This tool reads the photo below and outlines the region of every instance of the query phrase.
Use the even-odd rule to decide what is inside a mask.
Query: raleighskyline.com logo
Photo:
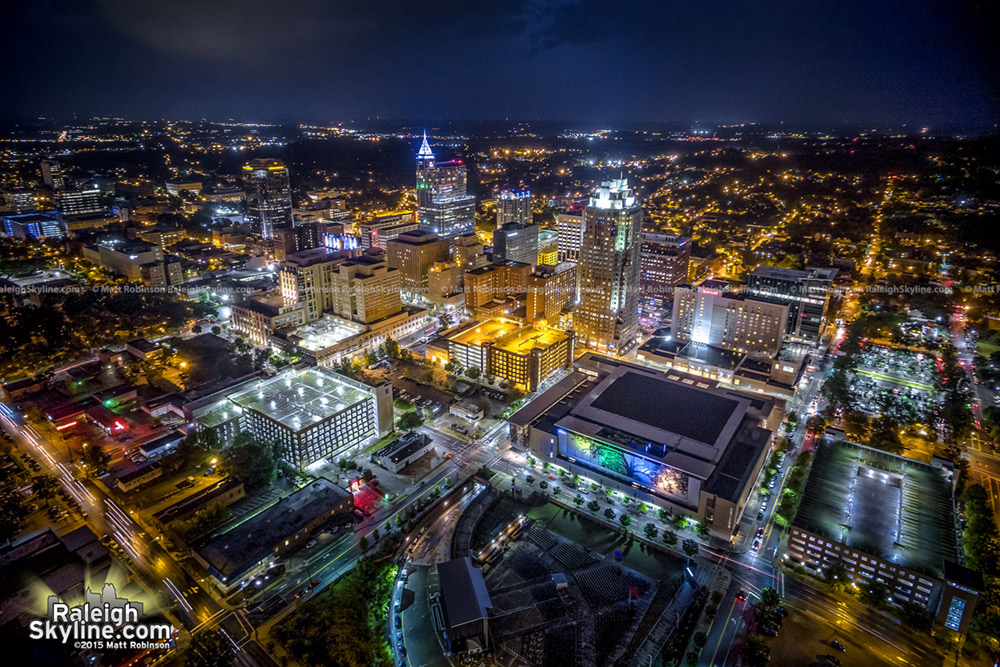
[[[169,649],[176,632],[174,627],[168,623],[143,623],[143,604],[119,598],[114,584],[106,584],[100,594],[87,590],[83,604],[71,606],[53,595],[48,598],[47,618],[34,620],[29,623],[29,638],[36,640],[53,640],[82,649]]]

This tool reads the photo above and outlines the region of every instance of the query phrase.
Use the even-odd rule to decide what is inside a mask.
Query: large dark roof
[[[681,383],[658,379],[651,376],[628,371],[608,386],[592,403],[592,407],[608,412],[704,443],[714,443],[739,404],[736,400],[691,387]]]
[[[437,565],[446,617],[451,628],[486,618],[492,605],[481,571],[472,565],[470,558],[466,556],[458,558]]]

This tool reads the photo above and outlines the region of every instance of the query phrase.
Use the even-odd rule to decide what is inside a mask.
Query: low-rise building
[[[784,400],[719,388],[714,382],[673,372],[664,373],[589,352],[576,362],[576,370],[509,418],[512,445],[529,450],[540,459],[556,463],[572,474],[579,475],[641,501],[694,517],[705,525],[712,535],[729,541],[736,535],[745,509],[770,450],[771,441],[784,416]]]
[[[914,603],[933,613],[937,622],[963,635],[971,622],[982,586],[974,573],[959,565],[960,549],[952,481],[953,471],[852,443],[827,441],[816,447],[815,456],[796,516],[791,525],[786,555],[817,573],[835,563],[842,565],[850,582],[858,588],[876,580],[887,587],[893,604]]]
[[[415,432],[408,432],[374,453],[373,459],[382,467],[394,473],[398,473],[406,467],[433,449],[433,443],[427,435]]]
[[[149,463],[129,472],[123,474],[117,478],[116,485],[122,492],[130,492],[140,488],[154,481],[162,476],[162,469],[158,462]]]
[[[238,588],[242,582],[268,566],[278,557],[296,550],[309,540],[314,531],[326,524],[349,523],[353,518],[354,500],[352,494],[321,477],[221,535],[210,537],[192,547],[192,557],[208,571],[217,587],[227,594]]]
[[[245,490],[242,483],[232,478],[228,477],[220,481],[206,487],[160,510],[153,514],[153,522],[161,531],[166,529],[169,525],[177,521],[187,521],[202,513],[211,512],[219,508],[228,507],[245,496]]]
[[[493,606],[481,571],[473,565],[470,558],[466,556],[437,564],[437,568],[441,589],[442,606],[446,629],[445,637],[450,651],[455,654],[478,653],[488,650],[490,645],[489,619]]]

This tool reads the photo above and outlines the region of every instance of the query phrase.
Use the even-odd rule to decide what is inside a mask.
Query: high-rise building
[[[62,171],[62,167],[59,161],[52,159],[43,159],[40,163],[40,167],[43,183],[55,192],[58,192],[66,187],[65,179]]]
[[[305,322],[311,322],[319,319],[323,313],[333,309],[333,275],[336,271],[338,264],[354,255],[357,251],[331,251],[324,246],[291,254],[286,259],[278,274],[278,283],[281,295],[287,305],[305,304]]]
[[[488,263],[484,250],[483,244],[479,242],[475,234],[468,234],[452,238],[451,252],[451,261],[466,270],[479,267],[484,266]]]
[[[624,354],[638,342],[638,310],[640,259],[640,237],[643,212],[625,178],[602,183],[590,198],[584,212],[583,244],[581,249],[578,269],[580,281],[580,302],[574,314],[574,326],[581,344],[597,350],[614,354]]]
[[[686,282],[692,245],[690,238],[656,232],[644,232],[641,236],[642,240],[640,253],[641,273],[641,296],[661,304],[671,302],[675,287]]]
[[[786,334],[791,340],[815,344],[819,342],[825,328],[827,311],[832,291],[832,283],[837,273],[837,268],[812,268],[804,270],[788,269],[770,266],[759,266],[748,275],[748,290],[751,295],[787,305],[789,310]]]
[[[99,190],[95,188],[87,188],[89,189],[69,190],[63,189],[56,192],[55,197],[57,207],[62,214],[67,216],[103,213],[104,207],[101,201],[101,195]]]
[[[273,230],[273,254],[276,261],[283,261],[291,254],[319,247],[322,241],[318,222],[309,222],[293,228]]]
[[[447,262],[449,253],[449,239],[439,237],[436,233],[420,230],[415,230],[401,234],[396,238],[387,242],[387,254],[389,266],[401,271],[401,285],[403,289],[416,293],[426,292],[428,285],[428,274],[431,266],[437,262]]]
[[[508,261],[494,263],[466,271],[464,277],[466,310],[474,317],[491,317],[483,311],[484,307],[500,306],[502,312],[505,307],[513,307],[522,300],[527,291],[528,277],[531,272],[531,264]]]
[[[577,265],[571,262],[563,262],[554,266],[546,265],[539,266],[528,276],[527,285],[526,314],[529,321],[545,320],[549,324],[556,323],[567,306],[575,302],[577,282]]]
[[[400,312],[402,308],[400,293],[401,272],[397,269],[389,267],[383,253],[376,254],[365,254],[345,261],[336,267],[331,277],[334,295],[332,312],[339,316],[363,324],[369,324]]]
[[[531,191],[527,190],[514,191],[503,190],[496,199],[497,229],[509,223],[516,223],[524,225],[528,225],[532,223]]]
[[[559,261],[578,261],[583,241],[584,209],[583,205],[575,205],[558,214],[556,222],[557,226]]]
[[[375,214],[371,219],[360,223],[359,228],[362,248],[378,247],[385,248],[385,239],[380,232],[385,229],[412,224],[414,229],[416,228],[414,211],[392,211],[384,213]]]
[[[511,261],[526,263],[533,266],[537,263],[539,246],[538,239],[539,229],[537,225],[517,222],[508,222],[497,228],[493,235],[493,260],[498,262]]]
[[[258,230],[264,240],[272,240],[274,230],[293,228],[292,198],[288,170],[280,160],[259,158],[252,160],[243,166],[243,171],[247,211],[246,218],[254,229]]]
[[[416,179],[416,187],[418,211],[418,222],[421,229],[446,237],[470,233],[475,230],[475,197],[467,193],[467,167],[459,160],[437,163],[424,133],[423,141],[417,156]]]
[[[671,335],[681,342],[691,342],[720,348],[740,353],[776,355],[781,347],[789,310],[786,305],[742,295],[732,294],[726,291],[727,284],[715,281],[706,281],[698,286],[680,285],[674,291]]]

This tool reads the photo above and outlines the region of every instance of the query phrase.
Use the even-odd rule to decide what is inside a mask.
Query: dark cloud
[[[897,1],[709,0],[698,2],[619,0],[483,0],[467,1],[339,0],[36,0],[5,5],[6,38],[0,45],[9,90],[19,91],[7,113],[120,113],[134,115],[299,120],[381,117],[410,118],[546,118],[609,122],[704,119],[725,121],[987,123],[996,116],[996,88],[988,62],[995,51],[982,29],[968,30],[978,10],[974,2]]]

